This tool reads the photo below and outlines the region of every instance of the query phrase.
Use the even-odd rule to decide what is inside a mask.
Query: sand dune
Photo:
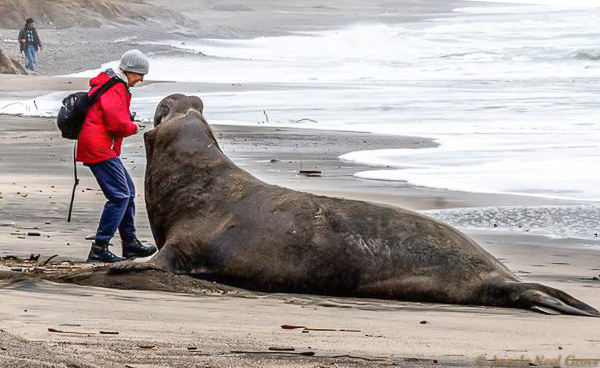
[[[58,0],[54,1],[34,0],[0,0],[0,7],[2,11],[0,15],[0,28],[21,28],[26,18],[33,17],[36,21],[37,25],[46,28],[67,28],[76,26],[85,27],[98,27],[109,22],[131,24],[139,24],[149,22],[153,23],[182,25],[191,23],[184,16],[178,13],[146,3],[140,0],[125,1],[121,0]]]

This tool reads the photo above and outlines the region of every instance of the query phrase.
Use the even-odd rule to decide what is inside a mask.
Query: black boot
[[[133,238],[132,240],[126,241],[123,240],[122,244],[123,256],[128,259],[131,258],[140,258],[147,257],[153,254],[157,251],[156,247],[152,245],[146,246],[141,243],[137,238]]]
[[[106,242],[96,241],[92,243],[91,251],[90,249],[87,261],[90,262],[97,262],[112,263],[126,260],[125,258],[117,256],[108,250],[109,244]]]

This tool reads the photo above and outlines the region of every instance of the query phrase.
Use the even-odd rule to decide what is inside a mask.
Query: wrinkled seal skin
[[[600,316],[595,309],[559,290],[537,284],[523,283],[514,274],[467,236],[441,222],[404,209],[387,207],[364,202],[313,195],[264,183],[238,167],[223,154],[210,127],[202,115],[203,106],[200,99],[177,94],[169,96],[158,105],[153,130],[145,134],[147,161],[145,184],[147,211],[159,252],[153,261],[156,266],[178,273],[209,272],[219,281],[234,281],[250,289],[266,291],[288,291],[318,294],[345,295],[405,300],[528,308],[548,313],[560,313],[588,316]]]

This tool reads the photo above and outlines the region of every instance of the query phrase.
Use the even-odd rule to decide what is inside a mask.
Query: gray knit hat
[[[132,72],[140,74],[147,74],[149,70],[149,59],[140,51],[136,49],[127,51],[123,54],[121,58],[119,67],[124,71]]]

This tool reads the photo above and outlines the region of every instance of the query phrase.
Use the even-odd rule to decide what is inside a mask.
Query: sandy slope
[[[3,10],[0,14],[0,28],[6,28],[19,29],[24,26],[26,18],[33,17],[36,22],[36,27],[47,28],[67,28],[76,26],[85,27],[99,27],[110,22],[132,24],[137,24],[147,21],[160,24],[189,24],[188,20],[180,14],[148,4],[141,0],[57,0],[53,1],[37,0],[0,0],[0,6]]]

